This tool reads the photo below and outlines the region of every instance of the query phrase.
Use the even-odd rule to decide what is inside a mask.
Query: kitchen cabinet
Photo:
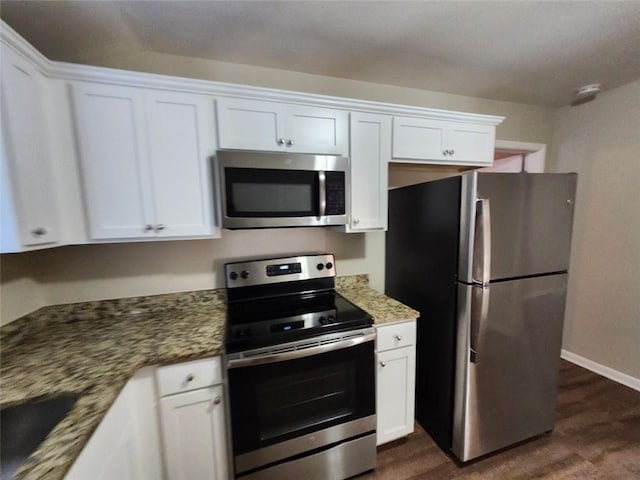
[[[377,326],[376,354],[377,370],[377,446],[407,435],[414,431],[415,389],[415,356],[416,320]]]
[[[29,60],[3,45],[1,53],[2,127],[0,186],[2,198],[0,252],[16,252],[39,246],[52,246],[60,240],[60,233],[58,204],[47,122],[47,80]]]
[[[67,474],[64,480],[107,480],[120,479],[124,480],[153,479],[160,479],[164,478],[160,447],[154,379],[154,368],[148,367],[139,371],[125,386],[110,408]]]
[[[394,116],[393,121],[393,161],[469,166],[486,166],[492,164],[495,141],[495,125],[479,124],[437,119]]]
[[[372,114],[353,112],[350,116],[350,215],[350,223],[346,227],[346,232],[358,232],[387,229],[388,163],[391,158],[391,117],[386,115]]]
[[[90,236],[93,240],[178,238],[183,237],[219,237],[219,230],[214,221],[210,157],[215,154],[214,100],[210,96],[96,83],[79,83],[74,86],[74,106]]]
[[[157,374],[159,390],[163,396],[160,400],[161,421],[163,436],[165,464],[168,478],[172,480],[226,480],[228,476],[224,394],[222,384],[220,357],[212,358],[158,368]]]
[[[328,108],[235,98],[218,98],[217,103],[218,138],[219,147],[225,149],[234,149],[300,153],[345,155],[348,151],[347,112]]]

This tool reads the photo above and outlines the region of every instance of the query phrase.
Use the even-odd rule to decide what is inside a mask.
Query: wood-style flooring
[[[555,429],[551,434],[538,438],[461,468],[442,452],[420,426],[416,422],[416,431],[407,438],[379,447],[375,472],[359,476],[358,480],[432,480],[527,479],[640,479],[640,393],[563,360],[561,365],[557,416]]]

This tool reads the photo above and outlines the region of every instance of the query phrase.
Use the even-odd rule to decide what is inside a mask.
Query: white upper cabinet
[[[46,121],[46,80],[32,64],[20,55],[3,46],[1,52],[2,94],[2,148],[0,152],[2,159],[1,174],[2,204],[2,237],[1,252],[16,252],[30,247],[51,245],[59,242],[60,234],[55,180]]]
[[[220,148],[269,151],[283,151],[295,153],[326,154],[345,155],[348,149],[347,128],[347,114],[343,111],[320,107],[304,106],[263,101],[229,98],[218,98],[217,103],[219,143]]]
[[[495,140],[495,126],[446,120],[395,116],[393,120],[393,161],[414,161],[422,163],[479,166],[492,165]]]
[[[387,230],[387,209],[388,165],[391,155],[391,117],[386,115],[358,113],[350,113],[350,162],[351,208],[350,223],[346,228],[346,232],[357,232],[375,230]]]
[[[76,126],[86,198],[90,237],[94,240],[108,239],[212,236],[220,231],[214,228],[212,186],[210,171],[210,158],[215,152],[213,98],[205,96],[92,83],[81,83],[74,86],[74,103],[76,114]]]

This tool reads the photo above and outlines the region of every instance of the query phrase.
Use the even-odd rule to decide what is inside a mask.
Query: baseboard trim
[[[561,351],[561,358],[580,366],[614,381],[640,392],[640,379],[634,377],[593,361],[579,355],[563,349]]]

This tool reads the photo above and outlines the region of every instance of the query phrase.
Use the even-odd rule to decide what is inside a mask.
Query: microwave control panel
[[[345,203],[345,172],[330,171],[325,172],[326,192],[326,200],[325,215],[344,215],[346,210]]]

